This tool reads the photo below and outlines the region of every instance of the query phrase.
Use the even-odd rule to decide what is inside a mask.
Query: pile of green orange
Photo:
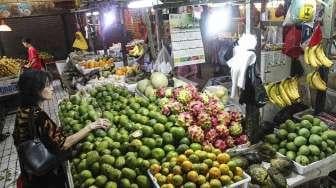
[[[108,130],[98,130],[87,137],[81,144],[79,154],[71,162],[71,168],[74,181],[75,187],[88,187],[92,188],[99,187],[107,188],[118,187],[128,188],[147,187],[151,187],[147,172],[151,165],[169,161],[189,149],[197,150],[201,149],[201,145],[197,143],[191,143],[184,129],[176,125],[176,116],[171,116],[167,117],[161,114],[160,109],[156,103],[140,97],[134,96],[125,89],[109,85],[97,87],[91,91],[89,96],[76,95],[65,101],[60,104],[60,117],[62,124],[70,133],[76,131],[87,124],[101,117],[109,120],[111,124]]]
[[[166,162],[160,164],[152,164],[150,168],[150,173],[154,176],[157,183],[163,188],[172,188],[176,187],[193,188],[199,187],[204,188],[220,188],[223,186],[227,186],[236,182],[240,181],[244,179],[244,175],[243,171],[234,161],[230,160],[230,156],[226,153],[222,153],[220,150],[211,148],[205,148],[203,151],[200,147],[196,149],[187,149],[184,153],[172,158]]]

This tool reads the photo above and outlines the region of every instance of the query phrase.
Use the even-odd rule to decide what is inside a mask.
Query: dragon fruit
[[[221,136],[224,138],[228,136],[229,134],[229,130],[225,124],[220,124],[215,127],[217,131],[220,135]]]
[[[242,125],[240,123],[234,122],[230,128],[229,129],[230,135],[233,136],[237,136],[241,134],[242,134]]]
[[[233,123],[236,122],[240,122],[242,119],[241,113],[240,112],[230,111],[229,110],[229,115],[231,119],[229,120]]]
[[[166,97],[159,99],[159,105],[160,107],[167,106],[167,104],[171,101],[167,98]]]
[[[211,118],[208,113],[207,113],[203,111],[204,112],[200,112],[197,117],[197,124],[203,128],[201,129],[206,129],[210,128],[212,123],[211,122]]]
[[[220,139],[219,139],[215,141],[214,146],[219,149],[223,151],[225,151],[226,150],[228,146],[227,146],[226,142]]]
[[[199,97],[199,93],[196,87],[191,84],[187,84],[185,87],[185,89],[186,89],[191,92],[192,96],[194,99],[198,99]]]
[[[216,116],[218,113],[223,111],[224,110],[224,106],[216,100],[214,99],[210,99],[209,104],[208,102],[207,108],[206,108],[209,113],[214,116]]]
[[[211,117],[211,122],[213,127],[215,127],[219,125],[219,122],[217,117],[216,116],[212,116],[214,117]]]
[[[171,100],[168,104],[168,106],[171,112],[177,114],[177,113],[181,113],[183,110],[183,105],[177,101],[173,100]]]
[[[165,97],[171,98],[173,95],[173,89],[171,88],[167,88],[165,91]]]
[[[189,103],[188,108],[192,113],[192,114],[196,116],[197,114],[201,113],[204,109],[204,104],[200,101],[193,101]]]
[[[179,114],[177,120],[177,124],[180,126],[185,127],[189,127],[193,122],[193,118],[190,113],[186,112],[182,112],[184,113]]]
[[[208,104],[210,100],[209,97],[209,95],[205,93],[201,93],[200,96],[201,99],[204,104]]]
[[[248,136],[244,134],[240,135],[240,136],[235,138],[235,143],[236,145],[240,145],[244,144],[248,142]]]
[[[165,88],[162,88],[162,87],[156,90],[156,96],[160,98],[166,97],[165,96]]]
[[[188,90],[183,88],[183,89],[180,90],[177,95],[177,100],[182,103],[185,104],[189,103],[192,99],[193,98],[192,93]]]
[[[171,111],[169,107],[166,105],[167,106],[163,106],[161,112],[162,114],[167,116],[171,115]]]
[[[235,140],[230,136],[229,135],[226,139],[226,143],[229,148],[236,146],[235,145]]]
[[[231,120],[230,115],[229,113],[225,111],[220,111],[222,112],[219,112],[217,116],[218,118],[218,120],[220,124],[229,125],[229,124]]]
[[[196,142],[202,143],[204,140],[204,133],[201,127],[194,125],[190,126],[188,128],[188,134],[191,139]]]
[[[211,129],[206,133],[205,137],[209,142],[213,142],[219,135],[216,129]]]

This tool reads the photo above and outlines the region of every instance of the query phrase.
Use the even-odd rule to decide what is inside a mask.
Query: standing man
[[[42,70],[42,63],[37,51],[32,45],[31,43],[31,39],[27,38],[23,38],[22,41],[23,46],[27,48],[28,50],[28,59],[29,63],[24,66],[25,68],[29,68],[37,70]]]

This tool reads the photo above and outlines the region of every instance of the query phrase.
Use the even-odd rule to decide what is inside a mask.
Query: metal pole
[[[246,26],[245,24],[246,32],[247,34],[251,33],[251,24],[252,26],[251,21],[252,13],[251,8],[253,7],[252,5],[252,1],[250,0],[246,0],[246,5],[245,14],[246,24],[245,22]]]

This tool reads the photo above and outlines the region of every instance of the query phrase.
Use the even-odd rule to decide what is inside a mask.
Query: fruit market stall
[[[59,103],[59,117],[63,128],[70,134],[76,132],[89,123],[101,118],[109,119],[110,125],[107,130],[97,130],[78,145],[76,156],[70,160],[70,178],[74,187],[214,187],[232,186],[237,187],[296,187],[320,178],[328,177],[331,172],[336,170],[336,132],[333,127],[334,123],[333,113],[323,109],[323,93],[329,89],[326,80],[326,70],[333,67],[333,62],[329,59],[328,41],[315,38],[329,38],[319,22],[310,26],[311,33],[301,37],[301,31],[297,31],[298,26],[309,24],[319,9],[311,0],[305,4],[313,5],[314,13],[308,18],[302,18],[293,10],[298,7],[305,7],[296,0],[290,7],[287,2],[260,4],[263,10],[251,2],[239,2],[239,9],[245,11],[245,17],[237,22],[245,22],[245,34],[238,33],[238,39],[232,48],[233,52],[226,64],[230,69],[230,75],[224,75],[224,84],[215,79],[210,79],[203,89],[178,79],[173,68],[207,62],[203,59],[205,51],[199,42],[203,35],[201,28],[188,14],[169,13],[173,60],[162,58],[146,69],[143,64],[131,63],[126,66],[116,66],[113,59],[96,56],[73,56],[72,60],[79,71],[88,70],[98,70],[97,78],[88,80],[78,92]],[[146,55],[146,47],[142,42],[137,40],[128,44],[128,56],[140,59]],[[250,14],[260,11],[268,11],[269,17],[258,21],[265,28],[253,28]],[[196,41],[192,47],[201,48],[202,53],[196,53],[188,43],[190,38]],[[214,14],[217,6],[210,6],[202,14]],[[286,25],[286,11],[293,13],[290,18],[293,23]],[[153,11],[167,8],[164,3],[154,7]],[[249,33],[250,31],[263,33],[261,39]],[[312,105],[311,98],[317,91],[316,105]],[[183,7],[185,2],[181,2],[167,7]],[[277,30],[288,28],[291,32],[283,34]],[[178,52],[187,46],[190,54]],[[326,13],[320,12],[318,18],[331,11],[326,8]],[[162,44],[159,54],[167,49]],[[303,66],[303,71],[298,71],[295,66]],[[297,34],[299,39],[287,38]],[[275,21],[273,17],[283,17]],[[188,5],[201,3],[189,2]],[[261,47],[256,47],[261,40]],[[180,35],[179,32],[191,34]]]

